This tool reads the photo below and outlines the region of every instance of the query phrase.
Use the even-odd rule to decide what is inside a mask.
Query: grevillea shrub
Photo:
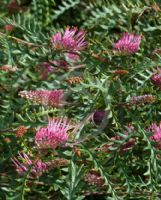
[[[161,200],[161,92],[161,5],[160,1],[142,0],[126,0],[122,1],[112,0],[67,0],[63,1],[55,0],[5,0],[0,2],[0,141],[0,200],[84,200],[108,200],[136,199],[143,200]]]

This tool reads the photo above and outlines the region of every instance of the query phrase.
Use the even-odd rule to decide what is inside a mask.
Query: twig
[[[13,129],[9,128],[2,130],[0,130],[0,133],[10,132],[14,132]]]
[[[96,195],[111,195],[111,193],[104,191],[96,192],[88,191],[84,191],[82,192],[85,196]],[[142,191],[135,191],[130,194],[135,195],[149,195],[147,196],[151,195],[151,192],[148,192],[144,191],[146,192]],[[125,191],[121,191],[121,188],[119,192],[118,190],[118,194],[123,195],[127,194],[127,192]],[[156,197],[160,197],[161,195],[161,193],[157,193],[156,191],[155,195]]]
[[[42,45],[36,44],[29,42],[26,41],[13,36],[9,36],[1,32],[0,31],[0,36],[3,37],[7,37],[12,39],[18,42],[19,43],[24,44],[29,46],[38,47],[42,47]]]

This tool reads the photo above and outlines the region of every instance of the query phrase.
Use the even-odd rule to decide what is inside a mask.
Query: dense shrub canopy
[[[62,1],[56,0],[2,0],[0,5],[0,131],[0,199],[12,200],[25,199],[32,200],[36,199],[41,200],[54,199],[58,200],[105,199],[153,199],[161,199],[160,187],[161,183],[161,67],[161,1],[145,0],[66,0]]]

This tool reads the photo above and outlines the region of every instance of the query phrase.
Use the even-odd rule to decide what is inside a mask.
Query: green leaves
[[[71,0],[66,0],[68,1],[64,1],[63,0],[62,5],[58,5],[58,9],[54,10],[53,17],[52,17],[54,20],[57,19],[67,11],[72,8],[74,8],[76,6],[80,3],[80,0],[73,0],[75,1]]]
[[[107,186],[107,191],[111,193],[112,194],[112,198],[115,200],[119,200],[119,197],[118,197],[116,192],[113,186],[113,183],[111,182],[110,175],[106,172],[104,171],[101,165],[101,164],[95,157],[92,153],[93,152],[90,152],[85,146],[84,149],[90,157],[90,159],[94,164],[95,169],[100,171],[101,176],[104,178],[105,182],[105,183]]]
[[[77,200],[102,198],[110,200],[133,199],[159,199],[159,191],[161,183],[161,158],[160,149],[157,142],[151,137],[154,133],[147,128],[153,123],[157,123],[159,135],[160,134],[161,106],[161,100],[160,87],[154,84],[151,79],[161,65],[160,48],[160,37],[161,15],[156,4],[150,1],[132,0],[119,1],[93,0],[89,1],[71,0],[62,1],[56,0],[32,0],[31,4],[26,8],[13,16],[7,15],[7,10],[3,12],[9,1],[2,2],[0,8],[2,12],[0,22],[0,114],[0,186],[0,198],[10,200],[40,199]],[[70,124],[68,132],[70,137],[69,141],[60,145],[55,149],[40,149],[34,140],[36,131],[40,128],[47,126],[48,118],[67,118]],[[69,58],[68,54],[74,53],[67,50],[60,50],[51,45],[50,38],[54,33],[62,32],[67,25],[73,27],[84,28],[87,33],[88,47],[81,52],[73,52],[81,56],[77,59]],[[50,168],[38,178],[30,178],[30,171],[23,176],[19,176],[10,162],[11,157],[17,154],[17,151],[31,152],[35,160],[40,159],[47,163],[51,163]],[[63,89],[66,95],[64,100],[68,103],[61,107],[55,108],[39,105],[20,97],[19,92],[25,90],[54,90]],[[140,48],[136,54],[127,55],[114,51],[113,47],[115,42],[121,38],[123,32],[128,32],[136,34],[142,34],[142,38]],[[128,104],[131,98],[146,95],[156,96],[156,101],[151,104],[147,102],[140,104]],[[99,126],[94,120],[94,113],[98,110],[102,110],[107,112]],[[98,180],[103,180],[103,184],[97,185],[93,180],[85,181],[85,176],[94,171],[92,178],[98,176]],[[28,132],[18,139],[16,132],[20,126],[25,126]],[[81,77],[81,82],[71,84],[67,81],[74,76]],[[15,28],[10,32],[3,27],[8,23]],[[59,163],[60,159],[66,159],[70,166]],[[17,70],[7,71],[6,65]],[[48,68],[41,64],[45,62],[52,66]],[[126,128],[130,126],[135,130]],[[66,42],[73,43],[67,40]]]
[[[79,167],[71,160],[71,162],[69,168],[69,180],[67,182],[67,189],[64,195],[65,195],[68,200],[73,200],[75,199],[80,200],[84,198],[83,196],[76,197],[78,196],[76,194],[81,192],[81,180],[84,173],[83,166],[83,165]]]

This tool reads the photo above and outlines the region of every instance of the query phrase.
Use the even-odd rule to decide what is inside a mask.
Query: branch
[[[42,47],[42,45],[36,44],[29,42],[26,41],[13,36],[9,36],[1,32],[0,33],[0,37],[7,37],[16,41],[16,42],[30,46],[37,47]]]

